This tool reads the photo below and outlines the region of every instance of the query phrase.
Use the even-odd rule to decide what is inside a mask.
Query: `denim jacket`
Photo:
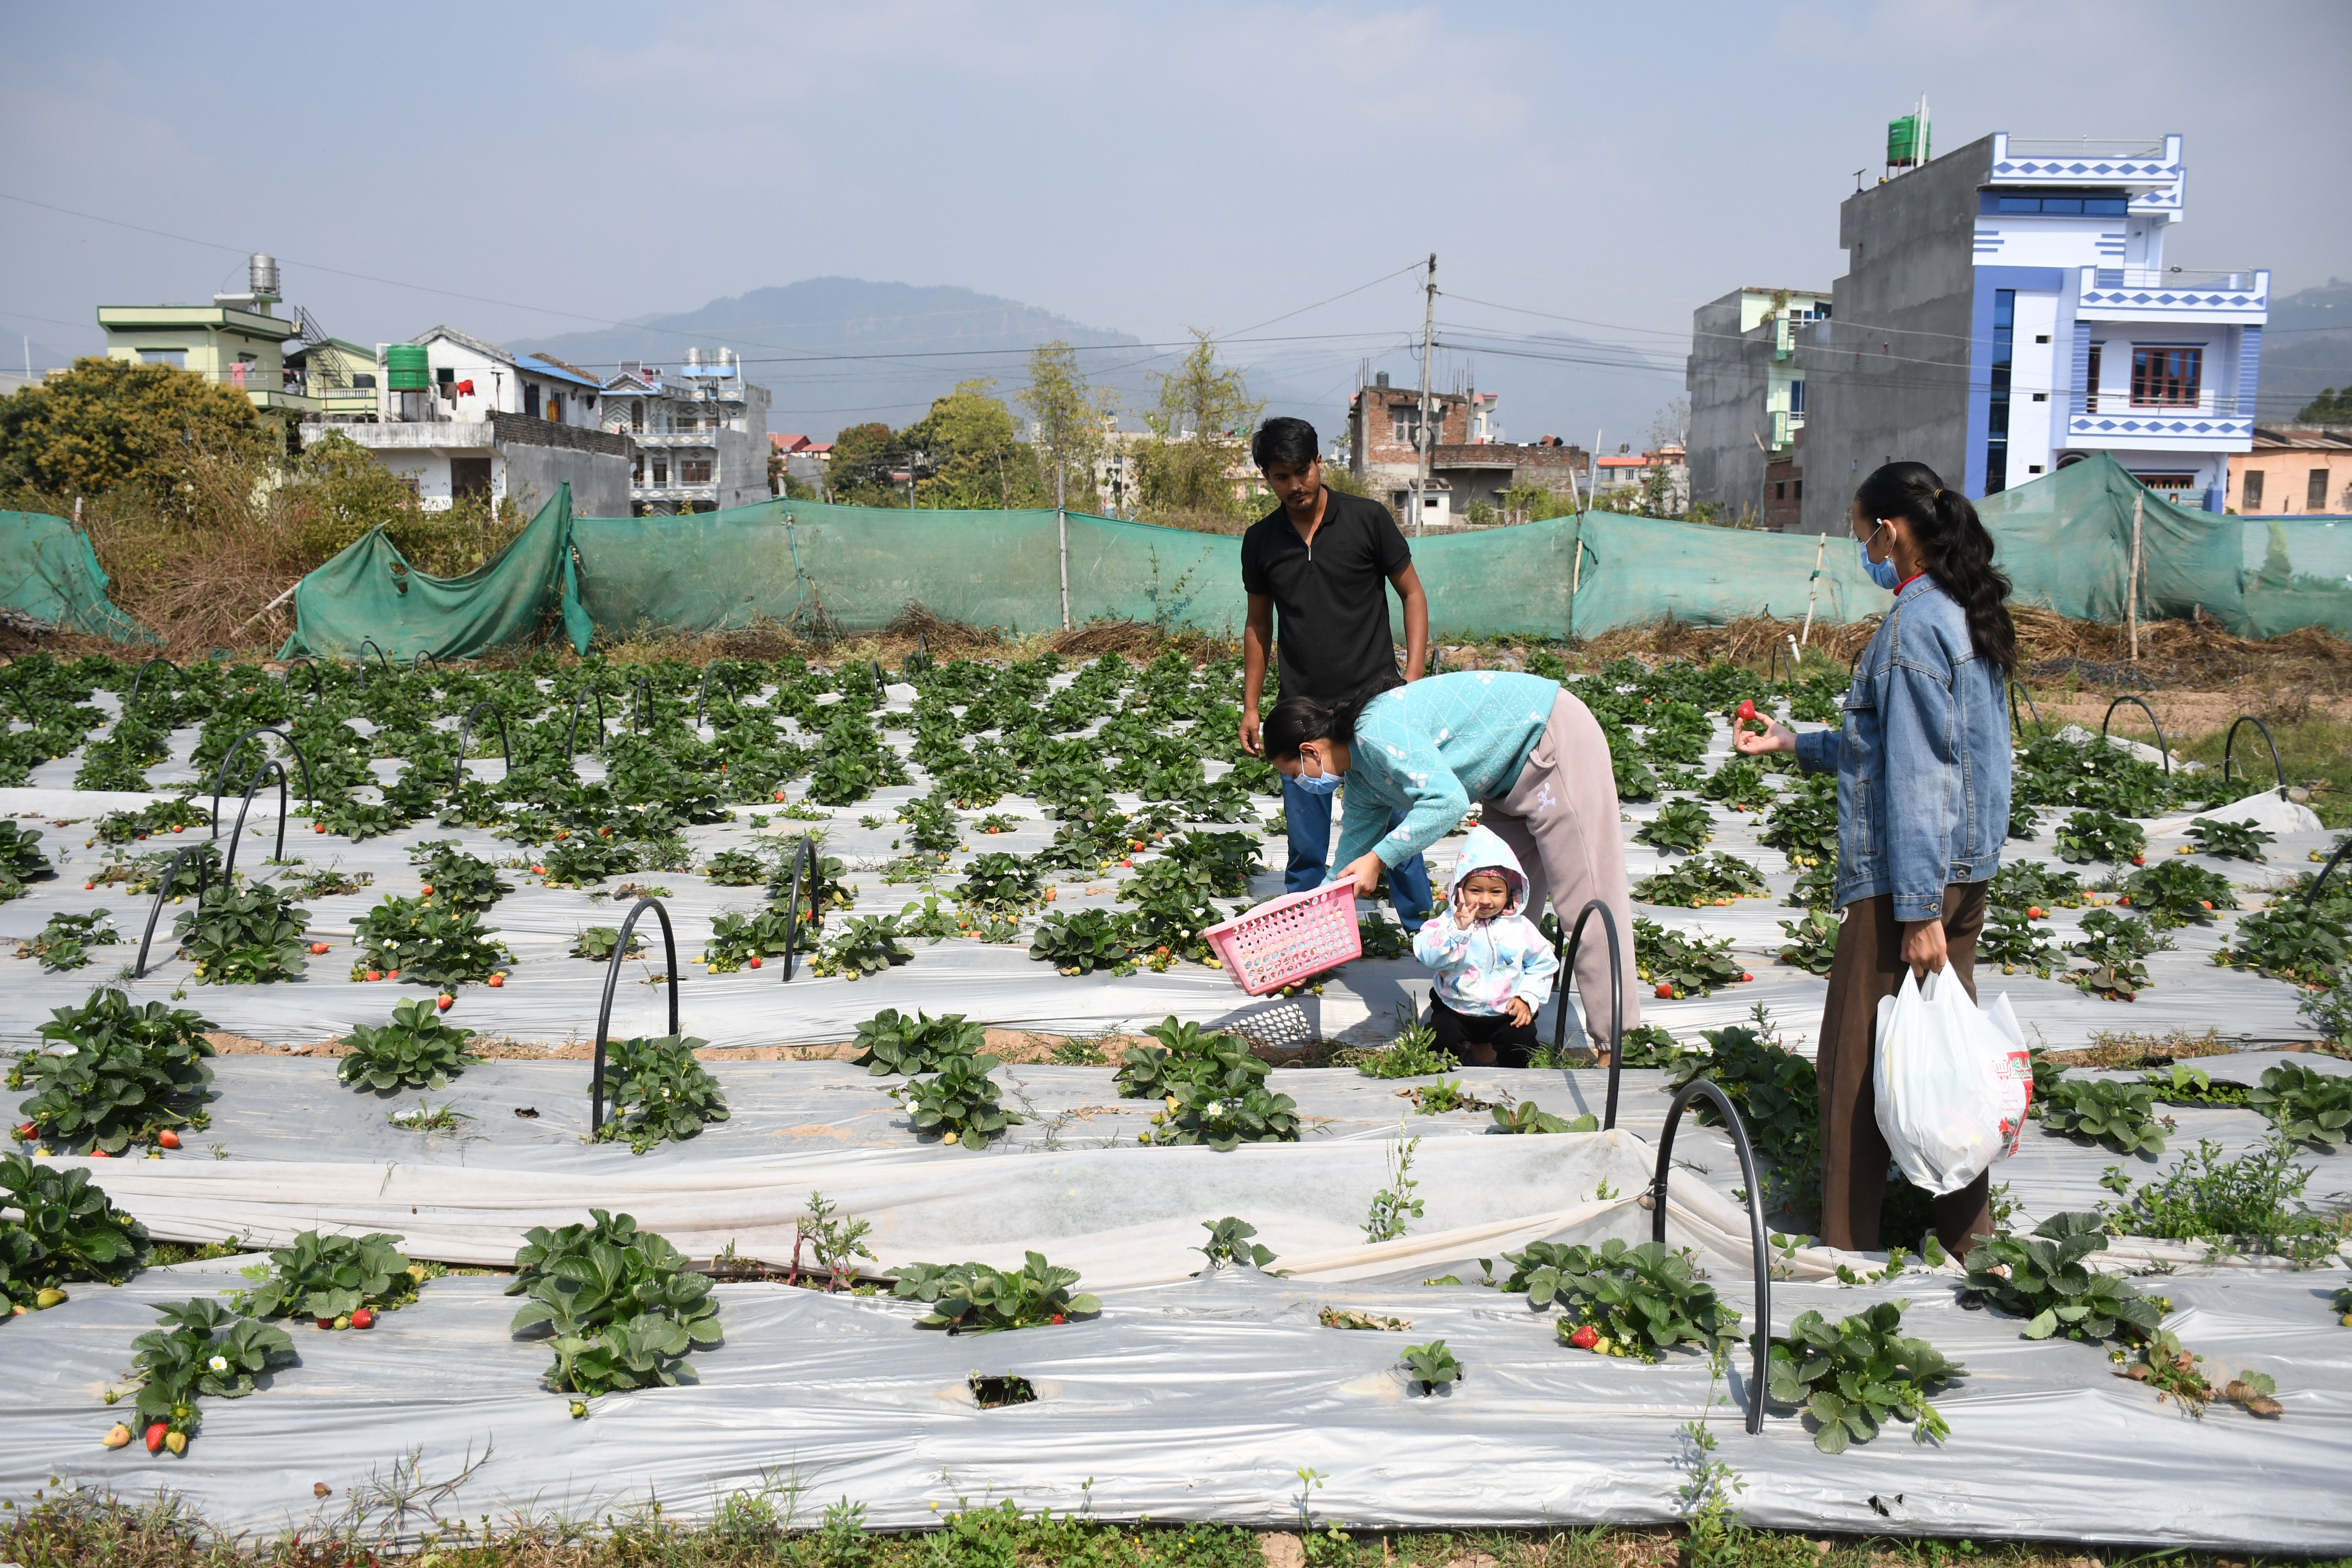
[[[1795,756],[1803,772],[1837,773],[1839,838],[1833,902],[1840,910],[1858,900],[1892,893],[1895,920],[1911,922],[1941,917],[1946,886],[1989,880],[1997,870],[2010,819],[2012,757],[2002,675],[1973,649],[1963,609],[1924,573],[1905,586],[1855,668],[1842,730],[1801,733]]]

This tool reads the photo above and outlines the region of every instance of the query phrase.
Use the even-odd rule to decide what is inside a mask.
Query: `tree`
[[[1159,377],[1158,404],[1145,417],[1150,437],[1137,450],[1139,483],[1145,512],[1173,513],[1204,521],[1244,519],[1256,490],[1236,497],[1231,469],[1243,459],[1263,404],[1250,397],[1241,372],[1220,364],[1209,333],[1192,328],[1196,342],[1176,372]]]
[[[1050,481],[1041,480],[1035,448],[1020,441],[1009,407],[993,394],[993,380],[977,379],[960,383],[951,393],[936,400],[924,418],[898,432],[894,442],[903,453],[919,452],[929,459],[927,476],[919,471],[915,487],[917,505],[945,509],[1008,509],[1050,503]]]
[[[892,503],[890,474],[901,457],[887,424],[873,422],[845,427],[836,435],[827,471],[827,486],[832,500],[845,504],[885,505]]]
[[[2296,416],[2297,423],[2315,425],[2336,425],[2352,424],[2352,384],[2340,390],[2333,387],[2325,388],[2315,399],[2304,406]]]
[[[245,393],[212,384],[200,374],[165,365],[86,356],[63,374],[0,400],[0,487],[54,497],[137,489],[167,504],[184,505],[199,455],[260,463],[275,447]]]
[[[1653,450],[1669,446],[1686,447],[1690,420],[1690,403],[1687,395],[1678,395],[1658,410],[1652,420],[1646,437],[1647,446]]]
[[[1066,505],[1087,511],[1097,511],[1101,504],[1096,483],[1097,464],[1105,450],[1104,426],[1110,410],[1109,395],[1092,387],[1076,363],[1075,353],[1064,341],[1048,341],[1034,346],[1029,362],[1029,384],[1017,396],[1033,423],[1033,447],[1040,478],[1048,497],[1053,497],[1057,469],[1065,479],[1063,496]]]
[[[1503,500],[1505,510],[1520,521],[1538,521],[1575,512],[1576,507],[1569,493],[1551,489],[1531,480],[1517,483],[1506,492]]]

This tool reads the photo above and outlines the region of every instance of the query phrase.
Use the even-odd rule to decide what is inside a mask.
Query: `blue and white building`
[[[1833,284],[1831,321],[1799,324],[1797,354],[1809,387],[1808,429],[1797,462],[1812,479],[1801,527],[1811,532],[1842,528],[1854,479],[1890,457],[1917,458],[1980,499],[2104,451],[2151,487],[2190,505],[2222,510],[2231,456],[2250,451],[2271,277],[2267,269],[2187,272],[2165,262],[2166,237],[2185,214],[2186,174],[2179,135],[2135,142],[2031,141],[1997,132],[1858,192],[1843,205],[1840,226],[1850,270]]]

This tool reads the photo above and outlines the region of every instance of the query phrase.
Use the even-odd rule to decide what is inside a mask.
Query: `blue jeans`
[[[1286,892],[1305,891],[1321,885],[1326,879],[1334,795],[1309,793],[1286,775],[1283,782],[1283,802],[1289,837],[1285,882]],[[1433,906],[1431,884],[1422,856],[1416,855],[1389,869],[1388,883],[1397,915],[1408,931],[1414,931],[1431,916]],[[1402,812],[1391,812],[1388,826],[1392,827],[1404,819]]]

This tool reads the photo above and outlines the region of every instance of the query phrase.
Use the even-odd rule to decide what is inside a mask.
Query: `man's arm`
[[[1244,749],[1253,756],[1261,754],[1259,710],[1273,637],[1273,611],[1270,595],[1249,594],[1242,643],[1244,682],[1238,737]]]
[[[1407,642],[1404,679],[1409,682],[1420,679],[1425,671],[1429,639],[1428,607],[1426,596],[1413,564],[1409,563],[1388,579],[1402,600]]]

